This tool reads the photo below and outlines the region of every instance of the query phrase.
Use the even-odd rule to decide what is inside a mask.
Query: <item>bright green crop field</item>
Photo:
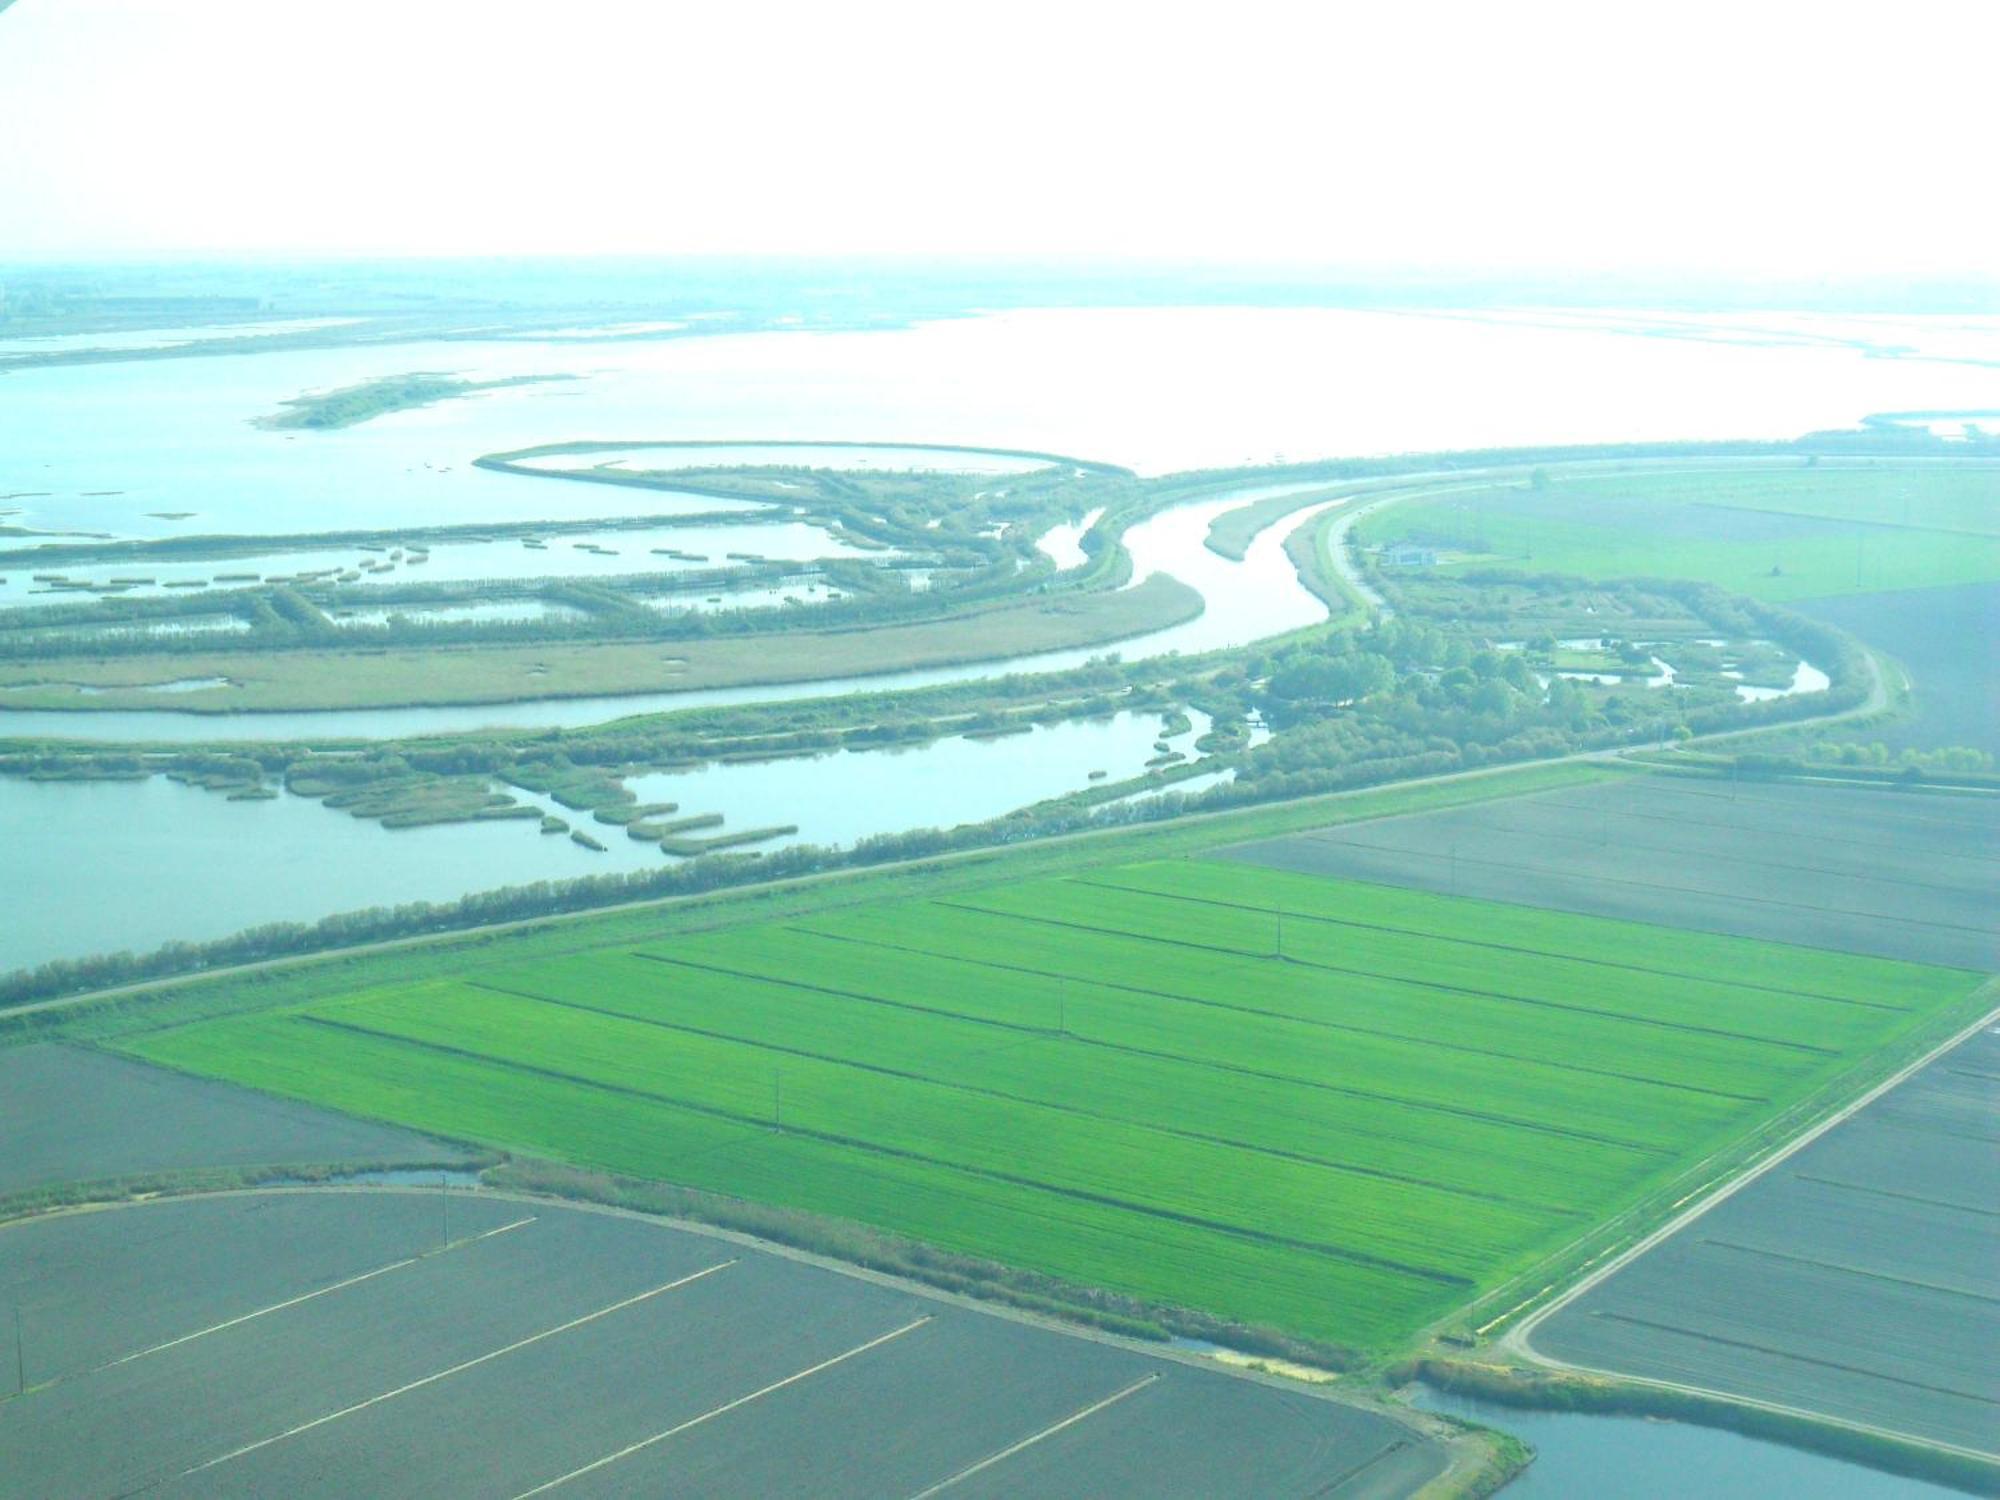
[[[118,1045],[153,1061],[468,1141],[863,1223],[1075,1281],[1365,1350],[1385,1350],[1551,1255],[1971,993],[1980,975],[1185,858],[812,911],[784,919],[523,961],[125,1037]]]
[[[1442,549],[1441,568],[1503,566],[1602,578],[1628,576],[1698,579],[1772,602],[1885,590],[1976,583],[2000,578],[2000,465],[1959,463],[1794,466],[1580,475],[1555,472],[1544,489],[1517,485],[1445,495],[1397,505],[1357,523],[1356,539],[1368,545],[1410,538]]]

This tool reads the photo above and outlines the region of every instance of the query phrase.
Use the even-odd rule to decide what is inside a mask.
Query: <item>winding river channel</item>
[[[202,941],[270,921],[308,921],[337,912],[415,900],[443,901],[497,886],[656,867],[664,855],[607,829],[602,854],[538,833],[532,821],[447,825],[391,832],[289,795],[239,803],[159,778],[131,782],[47,783],[0,777],[0,842],[7,849],[12,918],[0,931],[0,970],[123,948],[142,950],[170,940]],[[684,812],[721,813],[728,829],[796,824],[798,832],[775,840],[849,845],[871,835],[984,820],[1104,780],[1125,780],[1143,770],[1163,729],[1159,715],[1126,713],[989,740],[949,738],[916,748],[846,752],[638,778],[633,787],[642,801],[677,801]],[[661,710],[920,686],[1079,666],[1107,648],[1075,648],[962,666],[795,684],[497,705],[231,715],[146,711],[0,713],[0,732],[135,743],[396,737],[488,727],[580,726]],[[1127,658],[1208,651],[1277,635],[1325,619],[1327,607],[1303,585],[1282,548],[1291,529],[1338,500],[1313,502],[1265,527],[1237,562],[1205,546],[1210,523],[1221,513],[1284,493],[1326,489],[1325,484],[1247,486],[1163,511],[1126,531],[1134,584],[1164,572],[1200,591],[1205,609],[1191,621],[1118,643]],[[1051,541],[1065,562],[1072,558],[1080,528]],[[1203,722],[1174,743],[1190,759]],[[164,871],[193,867],[200,880],[167,880]]]
[[[59,710],[0,710],[0,737],[30,736],[124,742],[178,742],[394,738],[491,728],[579,727],[641,714],[690,708],[836,696],[862,690],[884,691],[1071,668],[1113,651],[1128,660],[1238,646],[1326,619],[1326,606],[1302,584],[1282,549],[1286,535],[1301,522],[1302,511],[1282,518],[1255,537],[1241,562],[1226,559],[1205,546],[1209,524],[1218,514],[1268,497],[1286,487],[1259,485],[1167,510],[1127,529],[1123,540],[1133,560],[1132,583],[1163,572],[1198,590],[1204,609],[1194,620],[1107,646],[1055,650],[979,663],[795,683],[496,704],[218,715],[146,709],[81,713]],[[1329,488],[1318,484],[1297,486],[1300,491]]]
[[[533,882],[658,868],[666,858],[659,849],[529,795],[522,798],[600,835],[602,853],[541,833],[533,820],[449,824],[393,831],[292,795],[241,803],[161,777],[115,782],[36,782],[0,776],[0,847],[6,850],[8,913],[0,928],[0,971],[124,948],[141,951],[171,940],[203,941],[276,920],[308,922],[329,914],[414,901],[446,902],[471,892]],[[980,821],[1086,786],[1094,779],[1122,780],[1142,772],[1164,727],[1157,713],[1121,713],[1107,718],[1069,721],[995,739],[947,738],[921,746],[730,764],[641,776],[629,783],[642,802],[676,802],[684,813],[721,814],[730,830],[794,824],[798,831],[757,847],[803,842],[848,845],[869,835]],[[1200,717],[1170,744],[1187,756],[1207,722]]]
[[[1001,474],[1020,467],[1019,451],[1075,453],[1152,474],[1295,458],[1544,442],[1789,435],[1881,410],[1973,406],[1989,370],[1925,353],[1925,330],[1911,331],[1912,358],[1870,359],[1855,350],[1651,337],[1643,330],[1321,309],[1189,308],[1013,312],[868,333],[773,333],[618,342],[554,339],[398,344],[4,371],[0,385],[0,524],[43,536],[293,535],[327,529],[555,522],[724,508],[698,498],[475,469],[472,457],[531,444],[680,440],[717,445],[704,459],[743,461],[748,444],[868,435],[962,446],[957,454],[883,449],[880,461]],[[0,934],[0,967],[410,899],[444,899],[495,885],[629,866],[650,851],[589,854],[522,824],[464,825],[392,833],[300,801],[237,803],[167,782],[47,784],[0,778],[10,920]],[[1282,552],[1298,512],[1267,527],[1235,563],[1203,546],[1213,517],[1287,487],[1261,484],[1211,495],[1148,518],[1125,533],[1135,581],[1164,572],[1203,595],[1199,617],[1122,643],[962,666],[805,683],[500,705],[262,714],[0,711],[0,735],[138,743],[399,737],[499,726],[581,726],[659,710],[920,686],[1076,665],[1112,648],[1128,659],[1243,645],[1326,617]],[[731,826],[798,823],[801,837],[838,843],[894,829],[984,818],[1142,765],[1156,722],[1037,729],[1034,736],[710,770],[689,810],[723,811]],[[562,375],[385,416],[339,432],[281,431],[256,424],[294,396],[414,370],[451,371],[473,380]],[[1076,564],[1081,526],[1046,538],[1059,563]],[[509,542],[509,572],[540,567],[531,550]],[[1531,391],[1507,375],[1528,366],[1552,373]],[[659,450],[635,445],[624,462],[648,466]],[[441,548],[427,567],[462,572]]]
[[[1991,363],[1940,354],[1923,327],[1900,333],[1896,358],[1876,358],[1857,347],[1663,335],[1643,322],[1307,309],[1184,308],[1013,312],[872,333],[779,333],[607,343],[586,338],[406,344],[0,371],[0,525],[52,541],[571,522],[728,511],[726,500],[492,473],[470,459],[534,443],[867,437],[968,445],[957,467],[987,474],[1021,467],[1000,450],[1076,453],[1153,474],[1321,457],[1557,443],[1788,437],[1884,411],[1991,407]],[[531,882],[654,868],[667,856],[611,827],[595,853],[520,820],[389,831],[292,795],[242,803],[167,780],[44,784],[0,776],[1,967],[224,936],[248,927]],[[0,735],[129,743],[392,738],[490,727],[578,727],[661,710],[916,687],[1073,666],[1113,650],[1128,660],[1238,646],[1322,621],[1328,610],[1298,579],[1282,543],[1311,514],[1340,509],[1335,528],[1381,501],[1382,482],[1347,487],[1247,485],[1152,515],[1125,532],[1134,582],[1165,573],[1201,593],[1199,617],[1122,643],[961,666],[791,684],[496,705],[243,715],[0,710]],[[844,845],[875,834],[977,821],[1144,768],[1165,728],[1159,714],[1126,713],[999,738],[728,765],[635,778],[638,797],[723,816],[726,829],[797,824],[789,839]],[[1787,1449],[1675,1424],[1503,1411],[1435,1397],[1423,1402],[1524,1434],[1543,1456],[1509,1495],[1823,1495],[1842,1500],[1913,1500],[1947,1492]],[[285,432],[253,424],[292,397],[421,369],[481,380],[565,375],[389,415],[343,432]],[[541,576],[547,561],[517,540],[436,548],[429,577]],[[1232,562],[1204,546],[1214,518],[1289,489],[1303,498]],[[762,529],[748,541],[724,533],[709,547],[827,556],[827,538]],[[1089,517],[1047,533],[1042,549],[1062,567],[1080,566]],[[123,568],[165,581],[215,572],[207,563]],[[664,540],[629,530],[583,537],[614,551]],[[279,544],[245,572],[306,567]],[[35,602],[18,570],[0,607]],[[1172,745],[1194,760],[1200,719]],[[355,565],[346,550],[312,565]]]

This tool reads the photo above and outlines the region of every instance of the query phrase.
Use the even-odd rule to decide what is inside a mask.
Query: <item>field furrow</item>
[[[1176,862],[961,889],[947,896],[803,909],[782,920],[682,931],[529,961],[500,960],[431,982],[324,993],[289,1010],[188,1025],[126,1041],[138,1056],[440,1135],[878,1228],[1054,1277],[1367,1349],[1384,1349],[1577,1240],[1593,1224],[1668,1188],[1776,1114],[1977,987],[1979,975],[1273,872],[1234,862]]]

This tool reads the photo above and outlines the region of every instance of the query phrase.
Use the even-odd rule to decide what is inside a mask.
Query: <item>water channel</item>
[[[53,959],[223,937],[248,927],[412,901],[443,901],[502,886],[656,868],[668,859],[658,848],[526,793],[517,796],[600,837],[602,854],[540,831],[533,820],[451,824],[392,831],[289,793],[270,800],[238,801],[159,777],[133,781],[43,782],[0,776],[0,849],[6,850],[7,920],[0,924],[0,972]],[[870,835],[980,821],[1105,780],[1123,780],[1141,773],[1163,728],[1158,713],[1130,713],[1071,721],[992,739],[949,738],[918,746],[728,764],[636,777],[629,783],[642,803],[676,801],[683,814],[720,813],[725,831],[795,824],[798,832],[757,847],[799,842],[847,845]],[[1197,714],[1193,728],[1170,742],[1188,756],[1208,722]]]
[[[1414,1403],[1423,1409],[1461,1417],[1521,1437],[1537,1450],[1534,1462],[1502,1492],[1506,1500],[1580,1500],[1580,1496],[1620,1500],[1806,1500],[1953,1500],[1961,1491],[1881,1472],[1822,1455],[1711,1428],[1664,1420],[1522,1410],[1424,1389]]]
[[[1063,649],[974,664],[795,683],[481,705],[217,715],[155,710],[112,710],[84,715],[58,710],[0,710],[0,737],[32,735],[118,741],[190,742],[402,737],[496,727],[577,727],[644,713],[919,687],[1026,672],[1065,670],[1113,651],[1128,660],[1238,646],[1326,619],[1326,606],[1301,583],[1282,547],[1286,536],[1308,516],[1341,502],[1329,501],[1282,518],[1254,537],[1241,562],[1225,558],[1204,546],[1209,524],[1220,513],[1271,495],[1271,487],[1262,486],[1170,509],[1129,528],[1123,540],[1132,558],[1132,583],[1163,572],[1197,589],[1204,598],[1204,612],[1190,621],[1106,646]]]

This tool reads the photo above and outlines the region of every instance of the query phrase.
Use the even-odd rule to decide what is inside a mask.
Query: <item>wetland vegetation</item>
[[[8,1033],[95,1036],[138,1057],[510,1152],[514,1184],[676,1211],[1140,1337],[1190,1337],[1375,1378],[1392,1357],[1479,1345],[1489,1321],[1967,1013],[1982,976],[1933,963],[1886,961],[1195,858],[1243,839],[1612,776],[1585,757],[1629,752],[1688,777],[1823,776],[1983,790],[1990,762],[1961,744],[1874,746],[1897,702],[1865,646],[1805,608],[1845,557],[1860,583],[1982,579],[1997,571],[1975,503],[1990,475],[1963,446],[1901,434],[1874,455],[1848,441],[1483,452],[1142,476],[1056,454],[862,445],[572,441],[489,453],[480,471],[539,492],[620,496],[595,516],[301,534],[50,540],[0,556],[31,587],[0,611],[0,701],[22,709],[171,707],[184,714],[490,702],[770,688],[771,703],[704,701],[614,722],[343,740],[338,712],[309,740],[0,744],[0,772],[31,783],[169,778],[222,802],[311,801],[415,841],[478,825],[604,872],[263,926],[213,941],[50,962],[0,979]],[[707,771],[798,762],[837,800],[859,761],[921,746],[994,744],[1112,718],[1146,727],[1132,763],[1082,768],[1052,795],[926,827],[882,809],[873,834],[816,840],[810,806],[722,810],[702,796]],[[1307,598],[1265,628],[1163,536]],[[330,391],[323,424],[465,392],[389,380]],[[44,1012],[31,1002],[173,975],[168,992]],[[202,969],[361,951],[206,980]]]
[[[260,420],[260,425],[276,430],[299,429],[323,430],[350,427],[396,411],[417,408],[486,391],[573,377],[556,375],[518,376],[487,380],[473,380],[447,374],[420,372],[382,377],[335,390],[307,393],[284,402],[280,411]]]

